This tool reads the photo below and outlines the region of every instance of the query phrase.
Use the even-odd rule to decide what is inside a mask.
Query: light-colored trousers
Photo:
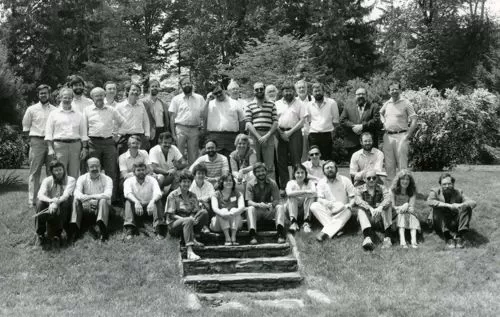
[[[270,210],[266,209],[258,208],[252,206],[247,208],[247,212],[248,230],[253,229],[257,232],[257,221],[274,221],[276,226],[280,225],[284,227],[285,221],[285,210],[284,206],[280,205],[276,205],[276,207]]]
[[[231,229],[232,230],[238,230],[242,225],[242,218],[240,213],[239,215],[233,216],[228,217],[227,219],[223,219],[223,218],[217,215],[211,219],[210,230],[214,231],[215,232],[222,232],[222,231]]]
[[[110,204],[108,200],[104,199],[98,199],[97,210],[93,210],[89,208],[84,208],[81,200],[74,199],[70,221],[71,224],[76,224],[79,230],[81,227],[81,223],[85,213],[86,214],[96,216],[96,223],[101,220],[105,226],[108,227]]]
[[[80,141],[76,142],[69,143],[59,142],[54,142],[54,149],[57,159],[64,165],[66,169],[67,175],[76,178],[78,178],[80,170],[80,162],[81,142]]]
[[[46,170],[46,175],[49,175],[48,165],[49,161],[48,152],[48,147],[46,141],[44,141],[43,137],[30,137],[30,141],[29,158],[30,167],[28,183],[28,202],[30,206],[36,205],[37,195],[40,188],[40,181],[42,168],[45,164]]]
[[[312,213],[316,218],[323,226],[322,232],[326,234],[331,238],[345,225],[350,218],[352,214],[351,210],[347,208],[342,209],[341,211],[335,214],[332,214],[333,210],[325,206],[319,202],[313,202],[310,208]]]
[[[408,163],[409,141],[405,139],[408,133],[391,134],[385,133],[383,137],[383,150],[385,161],[385,166],[388,177],[388,180],[393,180],[399,167],[399,170],[408,168]]]
[[[288,196],[287,203],[287,208],[290,219],[293,218],[297,220],[299,215],[299,209],[302,208],[304,213],[303,217],[304,221],[309,221],[310,213],[310,208],[312,204],[315,200],[315,198],[305,197],[307,198],[289,197]]]
[[[194,161],[198,158],[199,154],[199,138],[200,134],[199,127],[183,126],[185,125],[176,124],[175,128],[177,137],[177,145],[182,155],[185,155],[187,149],[187,155],[188,161],[190,165],[194,163]]]

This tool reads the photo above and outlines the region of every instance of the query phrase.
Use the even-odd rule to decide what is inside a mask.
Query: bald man
[[[107,231],[111,198],[113,187],[113,183],[111,178],[102,173],[99,159],[95,158],[90,158],[86,161],[89,172],[83,175],[78,178],[74,192],[74,197],[73,208],[70,223],[73,227],[71,231],[75,233],[71,240],[74,240],[82,229],[82,219],[89,217],[94,224],[93,229],[97,236],[101,241],[105,241],[108,235]]]
[[[378,147],[378,132],[382,129],[382,124],[380,120],[379,106],[372,104],[368,101],[366,88],[358,88],[355,93],[355,103],[346,105],[341,115],[340,120],[342,126],[345,132],[345,145],[348,151],[349,157],[351,157],[353,153],[361,149],[360,137],[363,132],[370,132],[373,137],[373,146]]]
[[[93,157],[98,158],[106,175],[110,176],[115,183],[114,188],[117,188],[116,183],[118,179],[117,174],[117,152],[113,136],[113,129],[115,124],[119,127],[125,123],[123,116],[111,106],[105,104],[105,90],[99,87],[95,87],[90,94],[95,104],[85,108],[83,112],[84,122],[85,128],[89,137],[89,157]],[[113,198],[117,195],[113,194]]]

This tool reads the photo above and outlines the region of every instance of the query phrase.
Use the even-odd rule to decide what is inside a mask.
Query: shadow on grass
[[[26,183],[22,183],[18,184],[0,184],[0,195],[4,193],[20,191],[24,191],[27,192],[28,190],[28,184]]]
[[[467,242],[468,246],[473,247],[477,247],[481,246],[490,242],[488,238],[481,233],[479,232],[475,229],[470,229],[464,236],[464,238]],[[442,233],[443,232],[436,232],[437,235],[444,241],[445,239]]]

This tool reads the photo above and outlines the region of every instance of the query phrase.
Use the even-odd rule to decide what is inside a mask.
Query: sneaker
[[[304,233],[308,233],[312,232],[311,227],[310,229],[310,224],[308,222],[304,222],[302,226],[302,229]]]
[[[463,238],[461,237],[457,237],[455,240],[456,244],[456,248],[458,248],[463,249],[465,246],[465,242]]]
[[[256,238],[254,237],[253,236],[249,243],[252,245],[254,245],[258,244],[258,242]]]
[[[372,241],[371,237],[365,237],[362,244],[363,249],[367,250],[368,251],[372,251],[374,249],[374,245]]]
[[[415,249],[419,248],[418,247],[417,243],[412,243],[411,246],[411,248]]]
[[[126,227],[126,240],[131,240],[133,238],[134,232],[133,228],[128,227],[127,229]]]
[[[279,237],[278,238],[277,243],[280,244],[281,244],[285,243],[286,239],[281,236]]]
[[[316,236],[316,240],[319,242],[322,242],[326,240],[329,236],[325,233],[321,232]]]
[[[391,247],[392,246],[392,242],[390,238],[391,237],[386,237],[383,239],[382,248],[383,249],[387,249]]]
[[[407,242],[403,243],[400,244],[403,249],[408,249],[408,245],[405,243]]]
[[[225,241],[224,245],[226,246],[230,246],[233,245],[231,241]]]
[[[290,232],[294,233],[300,229],[297,223],[295,222],[291,224],[289,230]]]
[[[448,239],[446,243],[446,247],[449,249],[455,249],[456,247],[455,240],[453,239]]]
[[[195,260],[200,260],[200,256],[191,251],[188,251],[187,254],[187,258],[188,260],[192,260],[197,261]]]

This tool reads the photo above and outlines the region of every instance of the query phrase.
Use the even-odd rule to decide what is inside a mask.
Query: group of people
[[[390,86],[391,98],[380,108],[368,101],[366,88],[356,90],[356,103],[341,110],[333,99],[325,97],[322,83],[312,83],[312,96],[307,95],[307,83],[301,80],[294,84],[285,81],[281,88],[282,99],[276,101],[278,90],[258,82],[254,84],[254,99],[249,102],[241,99],[238,84],[232,80],[225,91],[221,85],[216,85],[206,98],[194,92],[190,78],[181,78],[180,85],[182,91],[167,104],[158,97],[160,83],[154,80],[149,81],[149,93],[141,98],[141,86],[131,83],[125,87],[126,99],[116,104],[116,83],[109,82],[90,91],[91,100],[83,95],[85,82],[78,76],[73,76],[67,87],[60,89],[60,103],[57,107],[50,104],[50,86],[38,86],[38,102],[28,108],[23,119],[23,131],[28,134],[30,142],[29,204],[36,207],[36,230],[40,245],[48,240],[77,239],[82,231],[82,219],[89,218],[97,235],[103,240],[108,239],[108,222],[111,205],[124,205],[124,226],[128,240],[137,233],[144,216],[152,217],[155,234],[162,238],[168,233],[183,238],[189,259],[198,259],[192,248],[202,244],[195,239],[195,232],[223,232],[226,245],[238,245],[237,234],[245,219],[252,245],[258,243],[257,224],[270,221],[276,229],[278,243],[285,243],[286,230],[311,232],[311,223],[315,218],[323,227],[316,239],[321,242],[336,235],[353,215],[357,218],[363,232],[363,248],[373,250],[374,227],[380,227],[384,233],[383,247],[390,247],[392,227],[398,227],[400,244],[407,248],[405,230],[410,229],[411,247],[417,247],[417,234],[420,224],[415,212],[416,186],[412,174],[407,170],[409,141],[416,128],[416,114],[410,102],[400,96],[400,86],[396,83]],[[440,188],[431,191],[428,201],[433,210],[430,217],[436,229],[443,233],[449,247],[464,247],[464,238],[475,203],[454,188],[454,178],[447,173],[439,179]],[[346,130],[346,143],[351,156],[349,177],[339,175],[337,165],[331,160],[333,148],[333,131],[341,127]],[[383,133],[383,152],[377,149],[379,133]],[[41,170],[45,164],[48,176],[40,184]],[[205,148],[199,151],[200,136],[206,136]]]

